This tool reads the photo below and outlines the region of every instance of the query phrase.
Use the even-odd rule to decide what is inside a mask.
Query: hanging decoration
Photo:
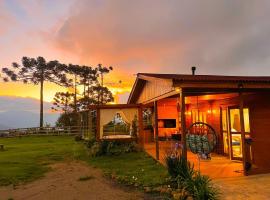
[[[187,147],[189,148],[192,153],[197,154],[201,157],[199,158],[207,159],[211,159],[210,157],[210,153],[214,150],[217,144],[217,137],[215,131],[210,125],[203,122],[195,122],[187,129],[187,133],[186,137]]]

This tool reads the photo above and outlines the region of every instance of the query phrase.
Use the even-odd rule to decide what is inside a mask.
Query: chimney
[[[192,75],[195,75],[196,68],[197,67],[193,66],[191,67],[192,73]]]

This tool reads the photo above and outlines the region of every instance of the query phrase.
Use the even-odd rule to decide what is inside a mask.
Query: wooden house
[[[103,116],[107,116],[105,121],[109,122],[108,113],[119,113],[130,117],[123,117],[128,120],[130,125],[133,122],[131,114],[138,120],[138,140],[141,145],[146,148],[150,145],[155,148],[155,158],[160,159],[164,153],[162,150],[162,146],[166,141],[177,140],[182,144],[182,153],[189,159],[190,154],[187,145],[186,136],[193,124],[198,122],[208,125],[214,130],[216,137],[216,142],[214,154],[224,157],[227,161],[234,163],[232,166],[236,166],[235,163],[240,163],[242,174],[246,175],[270,172],[270,139],[269,135],[270,125],[270,77],[230,76],[202,75],[162,74],[139,73],[134,84],[126,105],[110,105],[100,106],[90,109],[97,109],[97,121],[98,138],[102,139],[103,134],[101,130],[105,123],[99,123]],[[210,168],[211,161],[205,164],[205,168]],[[101,116],[100,113],[107,109],[109,111]],[[223,173],[223,168],[216,167],[215,170],[219,170]],[[133,109],[129,113],[128,109]],[[235,172],[237,169],[231,169]]]

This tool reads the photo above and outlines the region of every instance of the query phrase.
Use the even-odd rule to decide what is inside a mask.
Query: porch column
[[[159,160],[159,146],[158,131],[158,110],[157,101],[154,101],[154,129],[155,135],[156,151],[156,159]]]
[[[145,144],[144,137],[143,122],[143,114],[142,109],[144,109],[140,106],[138,109],[138,122],[139,130],[138,135],[139,133],[138,140],[139,144],[144,148],[144,142]]]
[[[245,145],[246,147],[245,142],[245,134],[244,117],[244,112],[243,114],[244,104],[243,96],[242,92],[239,92],[239,97],[240,101],[239,103],[240,117],[241,133],[241,145],[242,151],[243,165],[244,175],[247,175],[246,166],[245,168],[246,164],[246,154]]]
[[[186,139],[186,125],[185,108],[185,95],[183,90],[181,87],[180,92],[180,98],[181,114],[181,130],[182,132],[181,137],[183,149],[182,150],[182,155],[186,158],[187,158],[187,154]]]

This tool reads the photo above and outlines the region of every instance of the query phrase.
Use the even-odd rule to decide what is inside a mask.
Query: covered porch
[[[241,176],[245,175],[243,160],[243,148],[241,136],[241,124],[240,115],[241,99],[251,93],[241,93],[233,91],[229,92],[219,91],[187,92],[183,93],[183,89],[176,89],[180,92],[144,105],[142,109],[144,113],[153,113],[150,120],[144,116],[144,137],[143,144],[145,151],[165,165],[165,156],[171,154],[174,150],[187,157],[190,162],[194,164],[195,169],[199,170],[204,174],[208,175],[213,178],[219,178]],[[192,153],[188,141],[185,141],[187,134],[193,134],[206,135],[209,130],[202,124],[205,124],[213,129],[216,138],[216,142],[215,146],[209,155],[207,159],[202,157],[201,153]],[[242,107],[243,111],[245,134],[245,139],[250,136],[249,109]],[[149,127],[149,121],[153,128],[152,132],[146,127]],[[182,94],[183,99],[180,98]]]
[[[262,129],[270,126],[267,122],[267,120],[262,118],[266,113],[270,114],[270,107],[268,102],[270,95],[270,79],[266,77],[215,76],[170,74],[149,74],[139,74],[132,90],[128,103],[139,103],[142,105],[143,121],[143,133],[142,144],[146,151],[156,159],[164,163],[163,157],[170,151],[174,150],[176,145],[178,146],[178,151],[189,160],[198,168],[198,153],[200,156],[200,170],[211,177],[217,178],[222,177],[240,176],[259,173],[264,173],[270,170],[270,166],[266,162],[264,155],[267,157],[258,141],[265,137],[266,131]],[[208,135],[215,139],[211,153],[202,152],[203,140],[209,143],[205,138],[209,139]],[[194,144],[190,144],[190,138],[202,140]],[[199,152],[194,154],[194,145]],[[269,137],[264,142],[269,143]]]
[[[234,160],[230,160],[230,159],[221,155],[214,153],[212,153],[211,158],[211,160],[200,160],[200,165],[199,163],[198,156],[189,151],[187,151],[187,155],[189,162],[190,162],[194,164],[194,168],[199,171],[203,174],[210,176],[212,178],[217,178],[236,177],[243,176],[243,166],[241,161]],[[166,164],[165,162],[165,158],[171,150],[175,146],[175,142],[173,141],[160,141],[159,144],[160,157],[159,162],[160,162],[164,165]],[[156,158],[156,152],[155,143],[147,143],[149,144],[145,144],[144,148],[146,152],[154,158]]]

